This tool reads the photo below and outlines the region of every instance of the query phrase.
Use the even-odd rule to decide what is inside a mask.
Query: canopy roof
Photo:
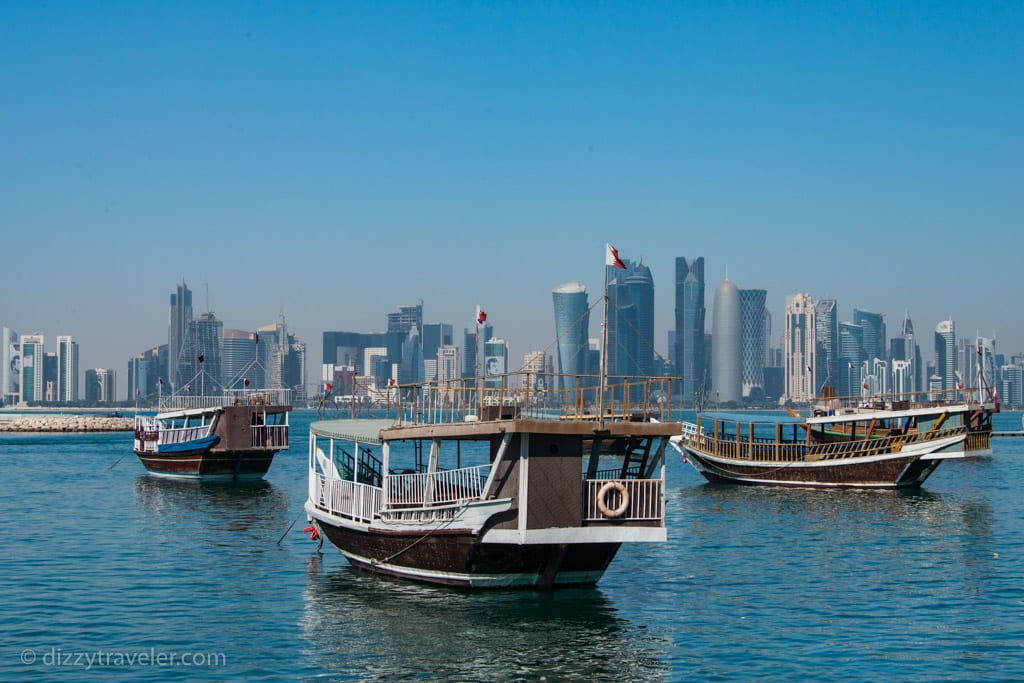
[[[319,435],[331,437],[336,439],[347,440],[378,445],[382,443],[380,436],[380,431],[395,426],[395,419],[342,419],[319,421],[313,422],[310,426],[310,430]]]

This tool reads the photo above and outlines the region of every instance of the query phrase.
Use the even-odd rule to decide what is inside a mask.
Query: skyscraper
[[[255,362],[256,352],[256,343],[254,333],[236,329],[224,329],[222,333],[222,343],[223,353],[221,361],[221,382],[225,389],[232,390],[241,390],[245,388],[245,380],[249,379],[249,387],[256,387],[257,377]]]
[[[864,357],[866,361],[871,361],[878,359],[886,360],[885,348],[886,332],[883,314],[870,312],[854,309],[853,314],[853,322],[863,328]]]
[[[443,323],[425,323],[422,327],[422,355],[424,366],[422,373],[423,381],[433,381],[438,379],[438,350],[443,346],[452,346],[452,325]]]
[[[786,318],[783,349],[784,365],[785,396],[788,400],[801,402],[815,399],[814,374],[813,370],[816,358],[814,304],[809,294],[798,294],[788,298],[785,313]]]
[[[189,326],[193,318],[192,305],[192,293],[183,280],[181,284],[176,286],[176,291],[170,295],[168,347],[168,372],[169,380],[175,390],[180,388],[191,379],[190,367],[192,367],[189,359],[185,359],[189,368],[183,373],[179,373],[179,363],[185,350],[186,338],[189,332]],[[189,375],[183,378],[180,374]]]
[[[485,387],[500,387],[502,383],[502,375],[508,372],[508,357],[509,351],[507,342],[502,339],[490,338],[483,345],[483,352],[484,362],[482,371],[485,378]]]
[[[939,388],[948,391],[957,389],[957,380],[955,324],[952,318],[939,323],[935,329],[934,341],[935,357],[935,372],[940,379]]]
[[[715,289],[712,328],[712,385],[717,400],[722,402],[739,401],[742,397],[742,320],[741,301],[739,291],[735,284],[727,278]]]
[[[21,352],[20,341],[18,333],[4,326],[2,330],[2,364],[0,371],[0,403],[9,405],[17,403],[20,399],[21,371]]]
[[[923,386],[921,377],[923,369],[921,359],[920,348],[916,341],[912,322],[907,310],[901,325],[900,336],[893,338],[890,347],[890,354],[893,360],[900,360],[905,361],[910,365],[906,366],[901,365],[900,370],[905,376],[900,379],[908,386],[903,390],[908,393],[921,390]]]
[[[588,367],[589,311],[588,297],[584,284],[577,282],[571,282],[556,287],[552,292],[554,311],[558,372],[562,375],[579,375],[596,374],[598,369]],[[563,388],[570,388],[564,385],[572,381],[567,377],[562,376]]]
[[[856,396],[862,393],[862,377],[866,374],[863,338],[863,327],[850,322],[843,322],[838,325],[838,346],[841,366],[840,373],[840,395],[849,397]]]
[[[223,323],[211,312],[205,312],[189,324],[192,329],[189,342],[189,359],[195,359],[195,374],[200,376],[196,386],[191,387],[194,393],[206,395],[217,395],[223,392],[222,382],[223,368],[222,360],[223,354]]]
[[[57,390],[57,400],[61,402],[73,402],[78,400],[78,356],[79,352],[77,343],[68,335],[59,335],[57,340],[58,377]]]
[[[387,313],[387,332],[391,333],[396,332],[405,335],[409,334],[411,328],[415,327],[418,336],[423,337],[423,306],[422,302],[414,306],[399,306],[399,312]]]
[[[22,335],[20,339],[21,355],[21,377],[19,402],[24,403],[44,400],[45,362],[44,335]]]
[[[472,328],[464,328],[463,359],[463,377],[470,377],[482,375],[483,369],[479,362],[479,344],[493,336],[493,326],[489,324],[477,325]]]
[[[89,369],[85,371],[85,385],[84,398],[87,403],[109,403],[115,400],[116,385],[115,382],[115,373],[112,369]]]
[[[838,395],[840,384],[838,345],[838,327],[837,304],[835,299],[822,299],[815,302],[815,371],[814,386],[818,395],[823,395],[825,386],[832,387]]]
[[[742,396],[747,397],[761,398],[764,392],[764,379],[763,375],[764,365],[767,354],[766,319],[768,315],[766,305],[767,291],[760,289],[739,289],[741,326],[741,366]]]
[[[676,374],[682,377],[682,400],[686,403],[693,401],[699,389],[706,383],[704,358],[705,354],[704,343],[706,310],[705,305],[704,261],[702,256],[692,260],[678,256],[675,261],[676,266],[675,337],[675,350],[673,359]]]
[[[631,376],[653,374],[654,344],[654,285],[651,270],[641,262],[634,263],[628,259],[622,259],[626,266],[625,270],[612,266],[606,266],[608,287],[608,312],[607,331],[608,341],[606,370],[608,375]]]

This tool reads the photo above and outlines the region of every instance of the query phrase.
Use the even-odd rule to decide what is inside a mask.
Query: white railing
[[[163,429],[159,432],[159,444],[178,444],[196,440],[208,436],[210,424],[191,427],[186,427]]]
[[[585,521],[607,521],[611,519],[618,521],[662,521],[664,515],[662,498],[663,481],[659,479],[587,479],[585,483],[584,516]],[[604,486],[610,482],[625,486],[628,501],[621,515],[607,516],[598,508],[599,494]],[[622,495],[616,487],[610,487],[604,494],[603,503],[612,513],[622,505]]]
[[[405,507],[443,505],[480,498],[489,472],[489,464],[452,470],[440,471],[432,474],[424,473],[389,475],[387,481],[389,507]]]
[[[288,448],[288,425],[257,425],[251,427],[251,445],[255,448],[263,448],[284,449]]]
[[[320,474],[315,474],[317,495],[316,506],[334,515],[345,517],[368,524],[381,509],[382,491],[379,487],[375,487],[347,480],[330,479]]]

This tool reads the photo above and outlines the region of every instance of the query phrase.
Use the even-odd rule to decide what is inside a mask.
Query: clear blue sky
[[[423,299],[426,322],[451,322],[459,336],[480,303],[516,358],[554,342],[551,289],[577,279],[600,296],[605,241],[650,266],[656,282],[657,348],[663,355],[673,318],[675,256],[704,256],[709,303],[725,271],[742,288],[766,288],[777,342],[785,298],[797,292],[838,299],[841,321],[856,307],[885,313],[891,334],[909,309],[928,358],[933,325],[952,315],[961,336],[996,335],[998,352],[1024,351],[1024,268],[1024,7],[1023,3],[451,3],[7,2],[0,5],[0,217],[4,238],[0,323],[26,334],[72,334],[81,342],[81,367],[114,367],[123,376],[128,356],[166,340],[168,295],[183,278],[195,292],[197,313],[208,305],[228,327],[250,329],[286,315],[291,329],[309,342],[311,380],[318,378],[322,330],[382,331],[386,313]]]

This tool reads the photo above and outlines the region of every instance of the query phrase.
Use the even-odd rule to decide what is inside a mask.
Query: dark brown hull
[[[942,461],[940,460],[923,460],[918,456],[897,457],[869,462],[811,466],[789,462],[783,463],[761,462],[746,464],[738,462],[719,463],[687,448],[687,458],[692,459],[700,472],[709,482],[751,485],[810,486],[846,488],[903,488],[920,486]]]
[[[276,450],[249,450],[244,452],[204,451],[164,454],[136,452],[144,467],[151,473],[169,476],[210,478],[215,479],[256,479],[265,475],[272,463]]]
[[[352,565],[367,571],[451,586],[505,588],[509,587],[548,588],[555,586],[593,585],[599,580],[619,549],[620,543],[558,544],[537,544],[525,545],[480,543],[477,537],[468,532],[438,533],[426,536],[420,531],[408,533],[373,533],[327,524],[321,521],[319,527],[330,542],[342,552]]]

